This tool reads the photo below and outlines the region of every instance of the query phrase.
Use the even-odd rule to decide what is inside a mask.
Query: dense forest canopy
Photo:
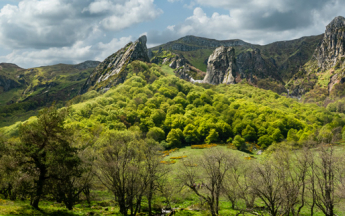
[[[104,131],[111,130],[138,130],[160,142],[166,148],[182,147],[187,145],[207,143],[226,143],[238,135],[242,137],[248,142],[254,142],[265,148],[272,144],[287,140],[302,144],[303,141],[310,140],[321,142],[325,140],[330,141],[337,135],[341,137],[341,130],[345,123],[342,114],[335,114],[314,104],[303,104],[293,99],[282,96],[272,92],[256,88],[245,83],[234,85],[219,85],[215,86],[206,84],[195,85],[174,76],[166,76],[158,65],[135,61],[128,65],[129,74],[126,81],[103,94],[94,90],[73,99],[70,113],[66,121],[67,127],[78,128],[86,136],[90,136],[91,132],[100,128]],[[4,134],[16,135],[16,125],[4,129]]]

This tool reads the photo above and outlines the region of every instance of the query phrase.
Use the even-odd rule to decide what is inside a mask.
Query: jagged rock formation
[[[189,65],[189,63],[184,57],[180,55],[176,55],[176,57],[172,58],[170,61],[169,67],[173,69],[176,69],[181,67],[187,64],[188,63]]]
[[[337,91],[341,93],[345,86],[343,86],[342,81],[345,77],[345,17],[336,17],[326,28],[323,40],[315,50],[314,54],[310,61],[303,66],[299,70],[287,84],[286,86],[288,89],[291,96],[300,98],[301,96],[305,95],[307,101],[312,99],[309,98],[315,98],[318,94],[318,98],[323,98],[333,95],[338,95]],[[321,97],[320,94],[324,95]]]
[[[149,62],[148,51],[146,45],[147,39],[145,35],[140,37],[137,41],[129,43],[126,46],[110,56],[97,66],[94,71],[87,80],[80,92],[82,94],[86,92],[91,89],[99,90],[103,88],[109,88],[120,83],[124,82],[127,74],[122,73],[125,69],[127,65],[131,62],[135,60],[141,60],[139,61]]]
[[[187,81],[193,82],[203,82],[203,80],[197,80],[205,76],[205,72],[201,71],[198,69],[192,66],[188,63],[186,63],[186,64],[176,69],[174,72],[176,76]]]
[[[238,71],[240,75],[241,79],[242,79],[246,78],[249,82],[255,84],[258,79],[264,79],[270,77],[275,78],[273,79],[281,81],[281,79],[277,73],[277,67],[275,63],[274,59],[264,59],[261,54],[260,50],[256,48],[249,50],[245,52],[240,53],[237,57],[236,62],[238,67]]]
[[[206,75],[204,79],[205,84],[206,83],[213,84],[219,84],[223,83],[228,84],[236,84],[237,68],[236,61],[235,50],[233,47],[227,48],[223,46],[216,48],[215,50],[211,55],[208,60],[208,63]]]
[[[152,59],[154,56],[152,50],[149,49],[148,51],[148,55],[149,59]]]
[[[318,62],[318,66],[322,68],[323,69],[327,69],[334,66],[341,57],[344,57],[345,53],[345,18],[340,16],[338,16],[328,25],[327,25],[324,37],[322,42],[319,48],[317,49],[316,54],[316,58]]]

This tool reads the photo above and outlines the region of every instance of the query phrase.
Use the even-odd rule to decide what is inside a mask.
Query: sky
[[[240,39],[250,43],[263,45],[277,41],[291,40],[305,36],[322,34],[325,30],[325,26],[336,16],[345,16],[345,0],[0,0],[0,62],[14,63],[23,68],[29,68],[60,63],[75,64],[88,60],[95,60],[102,61],[107,57],[130,42],[145,34],[148,38],[148,48],[189,35],[211,38],[221,40]]]

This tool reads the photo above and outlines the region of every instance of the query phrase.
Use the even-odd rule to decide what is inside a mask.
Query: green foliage
[[[152,127],[154,128],[151,128],[147,134],[147,138],[149,138],[154,139],[154,140],[159,142],[165,140],[165,133],[161,128],[157,127]]]
[[[258,140],[258,145],[263,148],[266,148],[272,144],[273,140],[269,135],[265,135],[261,136]]]
[[[245,138],[244,140],[240,135],[236,135],[233,141],[233,144],[238,148],[236,149],[242,150],[246,150]]]
[[[215,129],[211,129],[209,135],[206,137],[205,142],[208,144],[213,143],[218,141],[219,135],[218,133]]]
[[[153,134],[158,133],[158,128],[164,131],[166,143],[171,147],[198,144],[202,144],[206,142],[229,142],[235,135],[239,135],[249,142],[259,142],[267,147],[274,142],[280,142],[286,139],[301,142],[309,139],[320,140],[317,136],[319,130],[325,125],[331,122],[329,129],[334,136],[333,129],[344,125],[336,120],[341,118],[332,112],[334,108],[330,104],[328,110],[312,104],[303,104],[293,99],[284,97],[270,91],[259,89],[247,84],[226,85],[222,84],[217,86],[202,84],[192,84],[173,76],[165,76],[158,65],[143,63],[136,61],[129,64],[127,68],[129,73],[125,82],[114,87],[103,94],[91,91],[79,97],[79,103],[74,104],[69,115],[66,120],[66,126],[73,128],[78,128],[82,134],[91,134],[99,130],[124,130],[135,127],[148,136],[157,137]],[[18,124],[1,130],[7,135],[17,135]],[[212,130],[216,132],[208,139]],[[340,104],[336,110],[343,110]],[[157,140],[163,142],[161,137]],[[214,138],[217,132],[218,137]]]
[[[253,128],[249,125],[247,125],[247,127],[242,131],[242,135],[246,141],[250,141],[251,142],[256,141],[257,138],[255,129]]]
[[[183,139],[183,134],[181,130],[181,129],[177,128],[179,129],[172,129],[169,133],[166,140],[168,142],[169,146],[169,148],[176,148],[181,147]]]

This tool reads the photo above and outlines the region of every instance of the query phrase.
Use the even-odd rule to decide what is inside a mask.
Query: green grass
[[[171,68],[167,65],[162,65],[161,68],[164,73],[170,75],[175,75],[174,71],[175,70]]]

